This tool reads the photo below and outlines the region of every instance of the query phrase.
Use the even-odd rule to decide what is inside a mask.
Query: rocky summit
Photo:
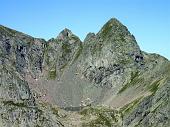
[[[58,36],[47,41],[43,39],[32,37],[4,26],[0,26],[0,127],[170,127],[170,62],[165,58],[157,54],[152,54],[141,51],[134,37],[122,23],[113,17],[105,24],[97,34],[93,33],[89,33],[83,42],[68,29],[64,29]]]

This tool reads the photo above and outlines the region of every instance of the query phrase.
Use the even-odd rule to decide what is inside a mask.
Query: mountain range
[[[58,36],[47,41],[40,38],[35,38],[4,26],[0,25],[0,127],[170,127],[170,61],[162,56],[155,54],[147,53],[141,50],[135,38],[121,22],[114,18],[112,18],[105,24],[97,34],[93,33],[89,33],[83,42],[66,27]]]

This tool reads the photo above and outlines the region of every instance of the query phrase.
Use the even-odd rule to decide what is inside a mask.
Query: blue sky
[[[70,29],[83,40],[88,32],[93,32],[97,33],[100,29],[110,18],[114,17],[121,21],[125,25],[127,26],[130,31],[136,38],[142,50],[149,52],[153,52],[158,53],[170,59],[170,0],[26,0],[0,0],[0,24],[17,30],[26,33],[35,37],[39,37],[44,38],[47,40],[53,37],[56,37],[61,30],[65,28],[69,28]]]

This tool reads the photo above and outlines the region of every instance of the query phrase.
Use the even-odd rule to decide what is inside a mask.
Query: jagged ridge
[[[170,110],[169,106],[170,66],[169,61],[163,57],[155,54],[149,54],[141,51],[134,37],[123,24],[113,17],[102,28],[97,34],[89,33],[83,43],[80,39],[69,30],[65,29],[54,39],[47,41],[29,36],[0,25],[0,79],[1,101],[0,99],[1,110],[0,125],[5,126],[65,126],[69,126],[74,123],[77,126],[137,126],[169,126]],[[77,111],[84,108],[80,113],[69,113],[64,111],[64,117],[61,109],[56,109],[55,105],[66,110]],[[80,119],[76,122],[72,119]],[[98,105],[103,107],[95,107]]]

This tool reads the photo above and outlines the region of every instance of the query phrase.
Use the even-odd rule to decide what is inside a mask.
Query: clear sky
[[[0,0],[0,24],[17,30],[26,33],[35,37],[39,37],[44,38],[47,40],[53,37],[56,37],[61,30],[65,28],[69,28],[70,29],[83,40],[88,32],[98,32],[103,25],[111,18],[114,17],[121,21],[125,25],[129,28],[130,32],[135,36],[142,50],[149,52],[153,52],[158,53],[170,59],[170,0]]]

